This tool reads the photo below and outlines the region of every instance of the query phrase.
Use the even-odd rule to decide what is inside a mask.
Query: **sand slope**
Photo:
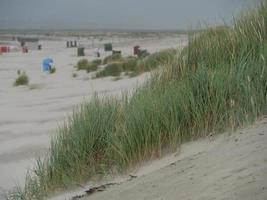
[[[173,200],[181,199],[182,200],[267,200],[267,119],[263,119],[251,127],[237,132],[231,135],[227,133],[218,136],[187,144],[182,147],[180,154],[172,155],[145,167],[136,173],[139,177],[117,186],[113,186],[102,192],[96,193],[82,199],[93,200],[99,199],[104,200]]]

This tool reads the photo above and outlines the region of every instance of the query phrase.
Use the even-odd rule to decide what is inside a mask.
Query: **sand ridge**
[[[259,121],[253,126],[238,131],[232,134],[227,133],[182,145],[180,153],[171,155],[159,160],[153,162],[143,167],[134,174],[138,176],[138,178],[127,181],[122,184],[109,187],[104,191],[87,196],[80,199],[89,200],[102,199],[117,200],[121,199],[126,200],[142,199],[149,200],[175,200],[179,199],[192,200],[261,200],[267,199],[267,118]]]

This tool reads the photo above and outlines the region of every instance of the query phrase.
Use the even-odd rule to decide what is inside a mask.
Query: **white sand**
[[[118,81],[114,81],[110,78],[92,80],[88,78],[92,75],[81,71],[77,72],[73,67],[80,58],[77,57],[77,48],[67,49],[65,40],[61,41],[40,41],[43,47],[43,51],[30,51],[27,55],[20,52],[0,55],[0,194],[10,189],[17,184],[23,184],[27,168],[33,166],[35,158],[44,154],[49,146],[50,136],[55,134],[57,126],[72,112],[73,107],[77,105],[86,99],[90,99],[94,92],[118,94],[122,91],[130,89],[143,82],[148,77],[148,73],[132,79],[125,78]],[[124,56],[132,54],[132,46],[138,44],[152,52],[169,47],[177,47],[185,42],[177,38],[170,38],[148,39],[142,41],[119,39],[117,37],[115,48],[123,51]],[[17,76],[17,70],[26,71],[30,78],[30,85],[37,89],[30,89],[24,86],[20,87],[14,87],[13,83]],[[42,60],[48,57],[53,58],[57,70],[55,74],[49,75],[42,72],[41,67]],[[85,50],[86,58],[93,59],[94,48]],[[92,42],[83,38],[80,42],[89,46]],[[77,73],[79,76],[75,78],[71,77],[73,72]],[[101,52],[103,57],[109,54]],[[94,41],[94,47],[99,46]]]
[[[166,157],[145,166],[135,173],[139,177],[116,186],[112,186],[105,191],[94,194],[81,199],[92,200],[176,200],[267,200],[267,120],[266,118],[256,123],[254,126],[238,131],[232,135],[228,133],[194,142],[183,145],[180,152]]]

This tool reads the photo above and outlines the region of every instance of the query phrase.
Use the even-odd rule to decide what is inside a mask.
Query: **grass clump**
[[[189,45],[181,53],[172,55],[167,54],[168,61],[164,63],[164,68],[153,75],[151,79],[142,87],[130,94],[118,99],[111,97],[95,97],[89,102],[84,103],[68,120],[59,130],[57,136],[51,141],[49,153],[42,161],[38,160],[35,169],[26,181],[25,188],[11,194],[16,197],[10,199],[39,199],[58,188],[65,188],[82,183],[95,175],[102,175],[106,173],[122,172],[128,168],[146,160],[162,156],[167,152],[175,151],[182,143],[206,136],[212,132],[219,133],[229,129],[233,130],[246,123],[251,123],[259,116],[266,113],[267,87],[266,51],[267,29],[267,2],[265,1],[258,9],[240,18],[233,27],[224,29],[218,28],[209,29],[190,37]],[[147,62],[149,67],[154,66],[153,61]]]
[[[142,59],[150,55],[150,53],[146,50],[140,50],[140,52],[138,54],[138,58]]]
[[[52,74],[56,72],[56,68],[55,67],[51,67],[49,70],[49,73]]]
[[[27,74],[25,73],[27,72],[22,72],[22,74],[20,70],[19,69],[17,73],[18,75],[18,76],[15,81],[14,84],[14,86],[24,85],[28,85],[29,83],[29,78]]]
[[[86,59],[83,59],[79,60],[76,66],[77,69],[80,70],[86,70],[87,72],[88,73],[94,71],[96,71],[98,68],[100,64],[101,66],[102,61],[101,59],[97,59],[90,62]]]
[[[105,59],[104,57],[103,64],[107,64],[116,62],[120,62],[124,60],[123,59],[121,55],[121,54],[116,53],[114,54],[113,54],[109,56],[108,55]]]
[[[144,59],[139,60],[137,65],[136,70],[140,72],[145,72],[150,71],[168,62],[169,61],[175,59],[173,58],[176,54],[177,53],[175,49],[167,49],[159,52],[154,53],[143,58]]]
[[[135,71],[136,69],[138,59],[136,57],[132,56],[131,57],[127,57],[126,60],[125,58],[122,64],[123,71],[127,71],[125,72],[131,71]]]
[[[90,62],[97,64],[98,66],[102,64],[102,60],[100,59],[96,59]]]
[[[96,78],[112,75],[110,76],[118,76],[122,70],[123,71],[127,73],[125,74],[129,74],[131,78],[132,77],[137,76],[145,72],[147,72],[157,68],[158,67],[163,65],[171,60],[173,60],[177,53],[175,49],[168,49],[166,50],[162,50],[162,51],[151,54],[152,55],[147,54],[144,56],[138,57],[130,56],[126,58],[122,58],[120,54],[114,54],[105,58],[103,62],[105,63],[103,64],[111,64],[107,68],[108,71],[103,70],[97,73]],[[110,71],[116,71],[117,74],[114,73],[110,74]],[[109,70],[110,67],[113,70]],[[147,53],[147,51],[144,52]]]
[[[112,63],[110,64],[109,64],[102,70],[96,73],[96,78],[110,76],[120,76],[121,72],[123,71],[122,64],[123,63]]]
[[[86,59],[82,59],[80,60],[79,60],[76,66],[77,70],[86,70],[87,67],[89,63],[90,62]]]
[[[74,78],[78,77],[78,74],[76,73],[72,73],[72,77]]]
[[[89,63],[88,64],[86,68],[87,73],[89,73],[93,71],[96,71],[98,68],[99,64],[91,62]]]

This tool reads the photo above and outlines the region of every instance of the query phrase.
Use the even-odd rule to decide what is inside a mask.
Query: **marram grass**
[[[15,81],[14,84],[14,86],[27,85],[29,84],[29,78],[27,74],[25,73],[27,72],[22,72],[22,74],[19,70],[18,72],[18,76]]]
[[[44,159],[39,159],[35,169],[27,175],[25,186],[10,193],[8,199],[41,199],[58,190],[76,186],[82,184],[95,175],[104,175],[108,173],[120,173],[145,160],[159,157],[167,152],[175,151],[181,143],[203,137],[211,133],[219,133],[228,129],[232,130],[245,124],[253,122],[256,118],[266,112],[267,82],[266,55],[267,11],[267,4],[265,0],[257,9],[244,15],[236,21],[233,27],[226,27],[212,28],[192,36],[188,46],[181,53],[177,52],[172,58],[160,63],[161,67],[146,84],[132,93],[121,98],[116,98],[107,96],[101,97],[95,96],[92,100],[81,105],[58,131],[57,135],[52,139],[49,151]]]

